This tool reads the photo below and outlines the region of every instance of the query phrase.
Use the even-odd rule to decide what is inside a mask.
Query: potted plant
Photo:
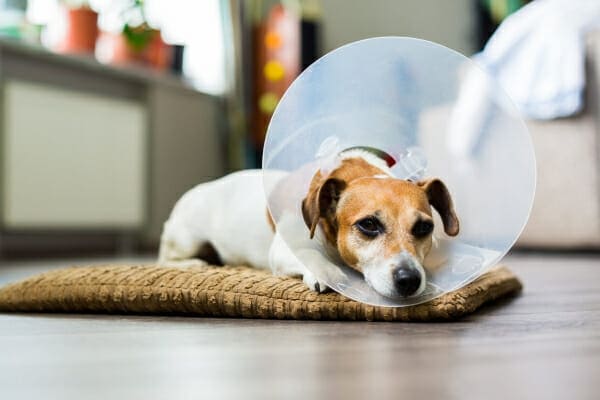
[[[144,8],[144,0],[126,0],[121,15],[124,22],[122,30],[116,34],[106,33],[102,34],[102,48],[98,57],[103,61],[115,64],[123,64],[134,63],[148,65],[161,70],[165,69],[169,66],[171,59],[171,48],[163,41],[160,30],[153,28],[148,24]]]

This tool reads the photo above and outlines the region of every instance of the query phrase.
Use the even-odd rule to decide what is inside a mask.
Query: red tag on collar
[[[367,146],[356,146],[343,150],[342,153],[347,151],[354,150],[362,150],[370,153],[385,161],[388,167],[392,168],[391,167],[396,164],[396,160],[392,156],[386,152],[379,149]]]

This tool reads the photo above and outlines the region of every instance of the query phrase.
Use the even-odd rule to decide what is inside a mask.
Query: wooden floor
[[[355,323],[239,320],[169,317],[136,317],[65,315],[0,315],[0,399],[171,399],[320,398],[341,399],[392,398],[419,399],[600,399],[600,255],[556,255],[522,254],[509,256],[506,261],[524,280],[525,290],[520,297],[486,309],[457,323]],[[14,280],[50,266],[62,264],[0,264],[0,283]]]

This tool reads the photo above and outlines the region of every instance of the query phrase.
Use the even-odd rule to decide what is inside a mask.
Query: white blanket
[[[595,28],[600,28],[600,0],[535,0],[507,18],[492,36],[482,52],[474,57],[497,79],[525,116],[534,119],[550,119],[573,115],[583,108],[583,96],[585,85],[585,34]]]

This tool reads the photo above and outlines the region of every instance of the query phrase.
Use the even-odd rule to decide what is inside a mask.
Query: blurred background
[[[535,17],[516,19],[513,27],[502,24],[529,4],[524,0],[374,0],[170,0],[0,0],[0,259],[35,259],[146,254],[153,258],[163,224],[176,200],[190,187],[237,169],[259,167],[262,145],[269,119],[284,91],[302,70],[322,55],[346,43],[374,36],[411,36],[437,42],[469,56],[476,54],[509,85],[526,88],[532,82],[556,81],[556,72],[542,60],[550,54],[555,65],[570,64],[555,54],[558,48],[549,31],[565,39],[565,32],[548,27],[552,48],[533,30]],[[529,223],[518,244],[519,248],[549,250],[592,250],[600,248],[599,110],[597,101],[600,54],[600,35],[593,24],[582,23],[566,33],[577,32],[565,55],[582,59],[583,68],[560,71],[564,83],[581,77],[576,104],[565,112],[545,105],[541,114],[528,103],[521,107],[534,141],[538,165],[537,199]],[[497,43],[527,43],[532,62],[516,62],[495,47],[485,47],[501,25],[507,27]],[[550,22],[564,19],[564,15],[547,13]],[[511,65],[502,76],[499,65]],[[514,83],[513,77],[530,77]],[[518,106],[521,93],[513,94]]]

